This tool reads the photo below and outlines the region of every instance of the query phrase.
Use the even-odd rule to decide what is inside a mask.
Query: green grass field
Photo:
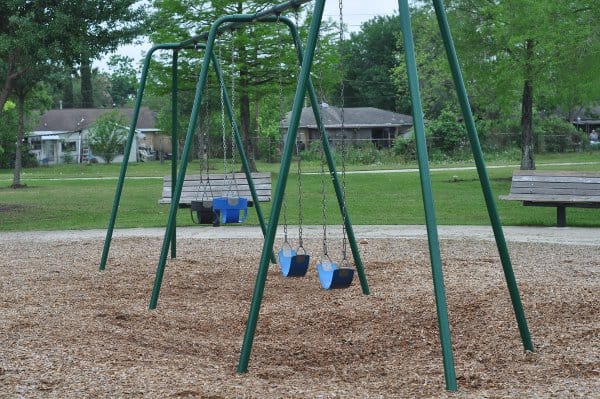
[[[22,181],[28,188],[16,190],[8,188],[12,181],[12,170],[0,170],[0,231],[50,230],[106,228],[112,206],[120,165],[96,165],[65,165],[54,167],[42,167],[23,170]],[[418,172],[388,172],[380,173],[348,174],[346,191],[349,215],[353,224],[425,224],[419,176]],[[442,170],[438,168],[460,168],[472,166],[463,163],[430,166],[437,220],[440,225],[487,225],[489,220],[476,170]],[[148,163],[130,164],[116,223],[116,228],[165,226],[169,207],[158,203],[162,188],[162,176],[170,173],[170,163]],[[512,163],[491,163],[487,168],[502,224],[510,225],[554,226],[556,219],[556,208],[524,207],[520,202],[499,200],[497,196],[508,193],[512,172],[518,162]],[[318,224],[322,223],[321,177],[317,172],[320,167],[315,163],[306,163],[302,168],[308,173],[302,176],[303,194],[302,210],[305,224]],[[571,154],[539,156],[536,161],[539,169],[582,170],[598,171],[600,165],[600,156],[596,153],[583,153],[575,155]],[[600,215],[599,210],[568,208],[567,221],[569,226],[600,227]],[[297,174],[291,174],[288,180],[288,219],[290,224],[297,224]],[[331,185],[327,183],[326,211],[329,224],[341,224],[341,217]],[[351,166],[348,170],[398,169],[415,169],[416,165],[379,165],[368,167]],[[192,225],[188,209],[181,209],[178,214],[178,225]],[[275,186],[279,164],[259,164],[259,170],[272,172]],[[251,209],[247,224],[258,224],[255,212]],[[198,164],[190,164],[187,173],[198,173]],[[269,215],[270,203],[261,203],[265,215]]]

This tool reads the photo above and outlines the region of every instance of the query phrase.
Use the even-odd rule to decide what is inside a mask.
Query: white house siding
[[[87,133],[87,129],[80,132],[67,132],[37,131],[31,132],[28,137],[28,142],[30,146],[30,152],[36,156],[36,158],[41,165],[54,165],[66,163],[67,160],[72,163],[77,163],[88,162],[93,158],[100,163],[106,162],[103,158],[88,151],[85,145],[85,137]],[[137,135],[134,135],[134,141],[129,156],[129,162],[136,162],[138,145],[137,140]],[[118,155],[112,162],[122,162],[124,155]]]

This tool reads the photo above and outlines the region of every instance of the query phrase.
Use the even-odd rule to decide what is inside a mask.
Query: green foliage
[[[581,150],[587,141],[585,133],[576,129],[572,124],[557,117],[541,118],[536,124],[536,128],[534,132],[537,142],[538,152],[542,153],[547,152],[561,152],[572,151],[577,149]]]
[[[396,138],[395,140],[393,149],[396,156],[399,156],[403,162],[409,162],[413,161],[417,159],[417,154],[415,137],[413,131],[410,132],[402,136]]]
[[[349,164],[364,165],[371,165],[380,163],[382,154],[375,144],[371,142],[367,142],[357,146],[349,146],[345,149],[346,153],[345,155],[346,159],[345,162]],[[343,156],[341,149],[335,152],[339,157]]]
[[[499,152],[514,149],[518,149],[520,152],[520,139],[521,135],[520,128],[520,121],[516,118],[510,118],[506,119],[486,119],[478,120],[476,124],[480,142],[485,152]]]
[[[456,97],[453,91],[453,85],[443,46],[437,25],[435,14],[430,6],[422,6],[411,10],[411,15],[416,62],[420,80],[420,89],[423,111],[427,118],[436,118],[443,109],[447,108],[456,107]],[[411,114],[411,108],[410,94],[408,87],[407,72],[404,49],[402,48],[400,53],[396,54],[398,61],[392,70],[392,75],[397,93],[397,109],[402,113]],[[403,42],[400,34],[397,39],[399,45]]]
[[[3,151],[0,151],[0,168],[8,168],[12,167],[12,161],[14,157],[15,149],[15,144],[18,125],[17,120],[18,116],[16,108],[14,107],[14,103],[6,103],[8,104],[12,104],[12,107],[5,107],[6,109],[0,116],[0,148],[3,148]]]
[[[484,117],[499,119],[510,118],[516,109],[522,109],[523,131],[521,141],[523,152],[522,165],[532,164],[533,158],[529,153],[534,134],[529,127],[533,119],[530,109],[546,110],[552,112],[557,109],[571,110],[575,105],[585,104],[596,99],[600,84],[594,66],[600,62],[600,28],[596,22],[600,16],[600,11],[595,0],[544,2],[529,0],[489,2],[476,2],[468,0],[453,0],[451,4],[451,24],[454,28],[456,46],[468,79],[468,84],[471,97],[476,100],[474,107]],[[553,149],[562,148],[564,143],[550,143]]]
[[[275,118],[263,117],[261,114],[258,118],[259,128],[258,151],[257,158],[270,162],[279,162],[278,149],[280,144],[281,138],[279,126],[279,121]]]
[[[137,82],[136,71],[133,67],[133,58],[125,56],[112,55],[108,63],[111,72],[110,77],[110,86],[109,90],[112,100],[113,106],[120,107],[124,106],[129,101],[133,99],[136,93],[137,87]]]
[[[397,38],[400,34],[400,20],[398,16],[379,16],[364,23],[361,27],[360,31],[351,33],[350,38],[343,43],[345,79],[345,104],[350,107],[370,106],[395,111],[398,100],[392,77],[391,71],[398,61],[398,53]]]
[[[447,155],[455,154],[462,150],[468,142],[466,130],[463,122],[458,120],[458,116],[452,111],[445,109],[440,113],[439,117],[428,122],[426,126],[426,133],[431,141],[430,147]]]
[[[103,114],[99,116],[94,124],[90,128],[87,137],[88,143],[91,149],[102,157],[109,165],[115,157],[115,156],[123,152],[123,148],[127,137],[126,121],[124,115],[115,110]],[[129,154],[125,154],[127,157]]]
[[[218,57],[230,99],[234,100],[234,114],[248,154],[252,154],[257,158],[273,159],[275,147],[279,140],[278,126],[291,106],[298,75],[298,59],[287,27],[282,23],[253,23],[222,35],[217,41]],[[187,39],[189,35],[207,31],[210,25],[219,17],[226,14],[253,13],[280,3],[272,0],[224,1],[155,0],[153,4],[157,11],[154,15],[152,41],[156,43],[179,41]],[[325,22],[319,41],[319,48],[314,60],[313,71],[318,78],[314,81],[319,90],[320,100],[338,99],[340,77],[335,36],[327,31],[331,25]],[[204,54],[198,51],[180,53],[179,92],[180,134],[186,134],[198,75],[198,66]],[[208,116],[202,108],[200,120],[209,120],[208,135],[215,138],[221,135],[221,115],[219,90],[214,74],[209,69],[209,80],[203,98],[203,102],[209,101]],[[148,88],[150,93],[167,96],[171,83],[171,56],[163,56],[153,66],[155,79]],[[170,107],[165,100],[160,106],[159,117],[163,129],[170,130]],[[298,15],[301,37],[305,38],[309,18],[301,7]],[[295,19],[291,11],[286,16]],[[235,96],[231,87],[235,85]],[[275,133],[278,139],[273,140]]]
[[[31,83],[35,84],[42,79],[54,65],[64,65],[70,67],[86,58],[91,59],[103,52],[114,49],[120,44],[128,42],[141,33],[141,29],[145,27],[146,7],[137,6],[138,0],[121,0],[106,2],[99,2],[95,0],[86,0],[74,2],[53,2],[42,6],[36,2],[22,0],[0,1],[0,78],[2,82],[0,94],[0,113],[2,113],[4,103],[11,93],[11,88],[22,78],[23,74],[35,71],[36,80]]]

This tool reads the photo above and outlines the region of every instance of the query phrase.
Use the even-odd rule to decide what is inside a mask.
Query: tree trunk
[[[84,56],[82,59],[80,68],[81,80],[81,108],[93,108],[94,106],[93,98],[92,77],[91,61],[88,57]]]
[[[70,73],[69,76],[65,79],[64,83],[63,94],[63,99],[62,107],[65,108],[74,108],[74,102],[73,81],[72,76]]]
[[[532,71],[531,59],[533,55],[534,44],[533,40],[527,40],[525,45],[526,47],[525,73],[526,75],[523,89],[522,102],[521,129],[522,134],[521,139],[521,161],[520,170],[535,170],[533,130],[533,100]]]
[[[5,81],[4,85],[1,91],[0,92],[0,114],[1,116],[4,110],[4,107],[12,90],[12,85],[13,83],[11,78],[7,77]]]
[[[4,84],[0,93],[0,115],[2,115],[6,103],[14,87],[15,81],[20,75],[14,71],[15,59],[15,55],[13,51],[9,51]]]
[[[255,160],[257,159],[257,153],[260,160],[259,147],[261,138],[260,133],[260,104],[258,100],[254,100],[254,104],[253,130],[255,133],[255,139],[250,143],[252,147],[251,154],[252,159]]]
[[[22,165],[22,149],[21,151],[22,144],[25,134],[25,101],[26,95],[21,93],[17,97],[18,125],[17,130],[17,134],[15,146],[15,161],[13,175],[13,182],[10,188],[22,188],[26,185],[22,185],[20,180]]]

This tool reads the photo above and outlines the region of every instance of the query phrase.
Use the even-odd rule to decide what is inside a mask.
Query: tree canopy
[[[4,105],[20,78],[27,72],[52,65],[58,65],[68,68],[94,58],[101,54],[115,49],[120,44],[130,42],[133,38],[141,33],[146,12],[145,8],[136,6],[137,0],[121,0],[108,2],[96,0],[86,0],[74,2],[53,2],[49,4],[39,1],[7,0],[0,3],[0,81],[2,85],[0,92],[0,115]],[[38,73],[38,81],[42,80],[44,73]]]
[[[515,114],[515,110],[520,108],[521,140],[522,155],[521,169],[535,169],[533,157],[533,115],[535,107],[539,111],[553,111],[560,108],[568,110],[575,105],[595,100],[600,86],[595,66],[600,63],[600,27],[597,22],[600,16],[600,8],[595,0],[578,0],[551,2],[531,0],[507,0],[490,2],[473,0],[452,0],[449,8],[456,37],[458,51],[470,81],[469,89],[477,96],[478,102],[490,111],[498,111],[507,116]]]

